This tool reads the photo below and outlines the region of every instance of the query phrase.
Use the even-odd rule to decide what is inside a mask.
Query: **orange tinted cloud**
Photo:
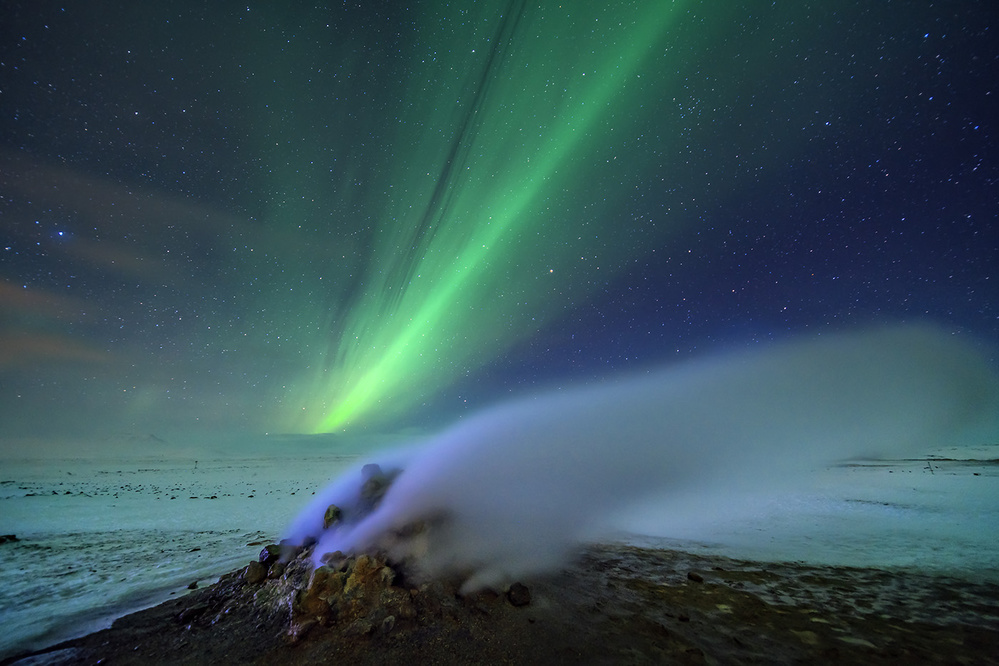
[[[104,363],[111,360],[111,353],[89,344],[63,336],[45,333],[41,334],[0,335],[0,370],[8,370],[12,368],[29,366],[45,362],[64,362]]]
[[[84,308],[83,302],[78,299],[57,294],[47,290],[35,288],[26,289],[22,286],[8,281],[0,281],[0,308],[7,312],[14,312],[52,318],[57,318],[76,315]]]

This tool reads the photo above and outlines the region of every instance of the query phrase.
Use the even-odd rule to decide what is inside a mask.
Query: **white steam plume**
[[[337,550],[352,553],[375,547],[410,561],[424,575],[456,573],[466,576],[465,590],[496,585],[559,566],[580,542],[597,537],[620,512],[653,496],[668,510],[671,496],[677,510],[692,511],[691,496],[705,496],[705,507],[737,506],[740,496],[785,486],[812,468],[848,458],[909,456],[943,444],[955,444],[975,426],[989,430],[997,409],[997,382],[986,361],[967,344],[931,326],[909,326],[827,336],[746,353],[718,355],[612,381],[516,400],[467,418],[422,445],[377,459],[384,471],[401,470],[378,507],[368,514],[361,505],[362,476],[357,469],[321,492],[292,525],[289,539],[298,542],[317,537],[316,557]],[[324,531],[322,514],[331,502],[345,509],[345,522]],[[429,526],[424,531],[410,529],[419,520]]]

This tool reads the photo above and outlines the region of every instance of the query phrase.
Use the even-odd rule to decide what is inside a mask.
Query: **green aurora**
[[[542,8],[514,5],[431,22],[431,29],[420,31],[413,49],[427,55],[407,83],[405,115],[393,144],[403,153],[388,178],[391,193],[379,207],[380,227],[362,294],[348,312],[338,341],[319,365],[307,409],[310,427],[320,431],[338,430],[358,421],[398,417],[453,381],[456,375],[485,363],[517,341],[531,334],[576,297],[577,284],[599,284],[593,277],[608,253],[635,251],[631,244],[611,244],[603,235],[615,232],[603,222],[638,183],[642,169],[617,167],[619,156],[633,161],[644,140],[648,111],[658,112],[657,102],[644,113],[634,111],[667,83],[649,64],[659,54],[674,13],[658,3],[628,10]],[[585,184],[612,181],[613,186],[591,191]]]
[[[459,377],[475,371],[589,297],[632,257],[642,257],[693,220],[691,196],[710,196],[731,178],[759,178],[771,160],[783,158],[782,150],[755,149],[766,126],[759,115],[783,114],[782,123],[815,111],[794,98],[786,104],[754,109],[752,90],[774,76],[782,86],[781,48],[755,42],[752,33],[787,16],[742,17],[757,25],[748,29],[720,12],[690,13],[685,3],[484,3],[420,8],[410,40],[400,45],[405,68],[387,101],[379,100],[378,117],[393,121],[381,134],[383,159],[366,174],[349,176],[367,181],[365,199],[355,204],[374,227],[355,293],[337,299],[315,330],[332,332],[326,345],[317,340],[311,377],[287,403],[297,416],[291,428],[322,432],[393,420],[424,404]],[[734,127],[719,127],[701,117],[720,111],[743,120]],[[302,177],[298,169],[277,176],[279,190],[293,191]],[[315,217],[297,206],[275,214],[293,222]],[[720,174],[716,160],[739,160],[739,173]]]

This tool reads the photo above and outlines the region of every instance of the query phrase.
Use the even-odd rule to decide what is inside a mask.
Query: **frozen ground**
[[[17,534],[18,542],[0,544],[4,564],[0,572],[0,658],[29,647],[39,647],[105,626],[122,613],[185,593],[193,580],[203,585],[256,557],[262,545],[277,540],[314,491],[356,460],[351,456],[296,457],[261,456],[247,459],[94,461],[68,460],[4,461],[0,475],[0,534]],[[755,559],[906,568],[943,572],[952,576],[999,581],[999,447],[936,452],[942,458],[834,467],[817,474],[805,490],[785,491],[766,499],[738,502],[729,513],[690,507],[690,519],[664,516],[651,509],[622,521],[624,527],[643,534],[669,534],[669,538],[628,537],[638,543]]]
[[[39,647],[106,626],[121,613],[161,602],[170,595],[186,593],[189,583],[204,585],[256,557],[263,544],[275,542],[311,493],[353,461],[353,457],[281,458],[275,456],[249,459],[88,461],[82,460],[4,461],[0,473],[0,535],[16,534],[18,542],[0,544],[3,564],[0,573],[0,658],[28,647]]]
[[[625,523],[629,531],[653,536],[627,539],[656,547],[673,548],[765,561],[800,561],[812,564],[909,569],[975,580],[999,581],[999,482],[999,446],[941,450],[926,459],[866,462],[832,467],[809,478],[806,490],[780,492],[768,498],[752,498],[732,508],[731,518],[712,519],[707,525],[696,517],[692,520],[663,521],[653,510],[630,517]]]

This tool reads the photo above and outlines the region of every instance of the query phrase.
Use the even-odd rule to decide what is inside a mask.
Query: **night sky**
[[[993,2],[593,2],[503,2],[213,3],[2,2],[0,48],[0,440],[36,444],[149,437],[170,442],[232,440],[269,433],[371,432],[436,426],[502,398],[774,339],[865,324],[930,319],[986,340],[999,341],[999,12]]]

